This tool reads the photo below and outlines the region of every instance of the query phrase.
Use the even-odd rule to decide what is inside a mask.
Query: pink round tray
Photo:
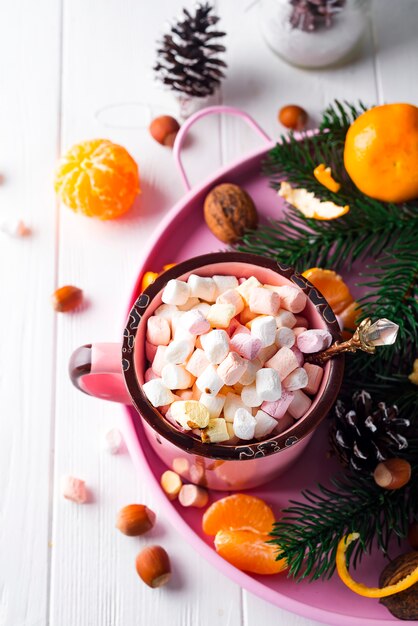
[[[132,293],[129,309],[138,296],[144,271],[160,271],[165,264],[178,262],[197,255],[218,250],[224,246],[212,235],[204,222],[202,208],[205,195],[215,185],[221,182],[232,182],[244,187],[252,197],[263,220],[270,217],[278,218],[282,211],[282,202],[261,173],[261,164],[268,151],[274,144],[249,116],[232,108],[218,106],[199,111],[184,124],[177,136],[174,153],[187,193],[172,209],[161,223],[140,263],[138,278]],[[134,410],[126,407],[124,411],[124,428],[127,445],[137,471],[151,482],[165,512],[165,516],[203,556],[221,572],[249,591],[280,607],[314,620],[340,626],[387,626],[401,623],[412,626],[416,621],[398,621],[376,600],[359,597],[345,587],[336,574],[330,581],[303,582],[296,583],[285,575],[265,576],[253,576],[240,571],[218,556],[213,546],[213,539],[204,535],[201,529],[202,510],[182,508],[177,502],[169,501],[160,487],[159,479],[165,467],[149,446],[140,420]],[[227,113],[241,116],[262,138],[265,146],[243,159],[223,168],[194,189],[190,188],[180,157],[184,138],[191,125],[201,117],[215,113]],[[300,489],[314,488],[318,481],[324,482],[338,471],[338,466],[327,457],[327,423],[314,436],[304,456],[304,462],[292,468],[290,473],[252,492],[270,504],[278,517],[290,499],[300,499]],[[365,559],[356,572],[357,579],[376,587],[379,573],[383,568],[385,561],[380,553],[373,553],[371,557]],[[211,500],[217,499],[228,494],[212,491]],[[396,546],[394,556],[401,551]]]

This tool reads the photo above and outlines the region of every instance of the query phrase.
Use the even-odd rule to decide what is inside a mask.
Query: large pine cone
[[[398,410],[396,405],[388,406],[382,402],[373,407],[372,399],[369,393],[363,390],[354,393],[352,397],[352,405],[348,406],[338,399],[334,409],[334,419],[330,431],[330,442],[339,459],[343,465],[357,472],[372,473],[379,462],[398,455],[400,451],[408,447],[408,441],[405,435],[410,424],[409,420],[398,417]]]
[[[221,19],[212,13],[213,7],[208,3],[204,3],[197,6],[195,14],[191,14],[188,10],[182,9],[185,19],[177,22],[171,27],[170,33],[165,35],[157,51],[158,59],[154,69],[159,80],[173,90],[189,96],[202,97],[213,94],[224,75],[222,68],[226,67],[226,63],[218,58],[218,54],[227,50],[224,46],[212,41],[224,37],[225,33],[212,28]]]

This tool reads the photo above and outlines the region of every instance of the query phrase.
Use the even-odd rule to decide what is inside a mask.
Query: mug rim
[[[198,271],[199,267],[228,262],[259,266],[273,271],[287,279],[304,292],[315,307],[324,322],[326,328],[331,334],[334,342],[342,339],[338,322],[331,308],[326,300],[310,281],[290,267],[272,259],[249,253],[225,251],[197,256],[177,264],[162,274],[138,296],[131,308],[124,331],[122,349],[122,369],[126,385],[136,411],[158,435],[186,452],[213,459],[232,460],[242,460],[267,456],[281,451],[299,442],[315,430],[327,414],[338,394],[342,383],[344,368],[344,357],[341,355],[329,361],[329,372],[322,395],[306,418],[305,415],[286,431],[261,442],[247,443],[235,445],[212,443],[204,443],[177,429],[149,402],[136,376],[134,355],[137,333],[142,317],[154,299],[161,291],[168,281],[189,272]]]

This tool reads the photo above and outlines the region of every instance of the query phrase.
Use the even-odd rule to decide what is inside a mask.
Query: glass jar
[[[261,0],[260,7],[261,30],[269,46],[279,55],[291,64],[307,68],[320,68],[344,62],[359,43],[368,24],[370,0]]]

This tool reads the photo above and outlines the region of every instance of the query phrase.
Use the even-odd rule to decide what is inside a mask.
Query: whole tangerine
[[[75,145],[66,152],[60,160],[57,167],[54,186],[56,192],[64,203],[75,212],[79,212],[91,217],[97,217],[103,220],[113,219],[119,217],[131,208],[136,197],[140,190],[138,168],[136,163],[124,147],[103,139],[98,139],[81,142]]]
[[[361,115],[351,124],[346,135],[344,151],[344,165],[350,177],[359,190],[368,196],[386,202],[404,202],[418,197],[418,106],[400,103],[374,107]]]

